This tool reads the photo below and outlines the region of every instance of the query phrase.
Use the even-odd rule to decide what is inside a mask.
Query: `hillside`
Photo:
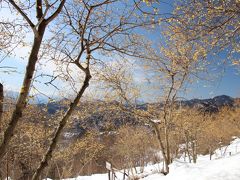
[[[147,180],[240,180],[240,168],[239,164],[240,154],[240,139],[236,139],[228,146],[223,147],[215,151],[214,159],[209,161],[209,155],[204,156],[200,155],[198,157],[199,161],[195,164],[191,163],[187,163],[182,159],[175,159],[173,163],[170,166],[170,172],[167,176],[157,173],[163,164],[148,165],[145,169],[144,173],[137,175],[140,176],[147,176],[140,179]],[[91,176],[78,176],[80,177],[65,179],[68,180],[104,180],[108,179],[108,174],[95,174]],[[122,174],[117,172],[117,178],[122,179]]]

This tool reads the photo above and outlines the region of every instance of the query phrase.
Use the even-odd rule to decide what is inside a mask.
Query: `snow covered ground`
[[[240,139],[235,139],[230,145],[222,148],[215,151],[215,155],[213,155],[212,160],[209,160],[209,155],[203,156],[198,156],[198,162],[195,164],[185,162],[182,160],[175,160],[170,166],[170,173],[166,176],[155,172],[159,171],[161,165],[157,164],[153,165],[150,165],[145,168],[144,174],[152,174],[142,179],[145,180],[240,180]],[[75,178],[67,179],[68,180],[107,180],[108,178],[107,174],[97,174],[90,176],[80,176]],[[119,180],[123,179],[122,178],[122,174],[117,174]]]

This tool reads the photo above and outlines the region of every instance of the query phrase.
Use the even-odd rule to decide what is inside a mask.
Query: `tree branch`
[[[62,0],[59,6],[55,12],[48,18],[47,17],[46,22],[47,24],[51,22],[61,11],[64,5],[66,0]]]
[[[37,35],[38,33],[36,29],[34,24],[33,23],[29,18],[19,7],[13,0],[9,0],[9,1],[12,5],[22,16],[27,22],[30,26],[34,33]]]
[[[39,19],[41,19],[43,15],[42,6],[42,0],[37,0],[36,7],[37,16],[36,16],[39,21],[41,20]]]

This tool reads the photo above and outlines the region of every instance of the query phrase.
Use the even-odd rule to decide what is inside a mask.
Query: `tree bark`
[[[38,31],[38,36],[34,35],[34,40],[26,69],[26,71],[24,79],[20,93],[14,110],[7,128],[4,133],[3,140],[0,146],[0,160],[3,158],[7,150],[7,148],[12,137],[15,129],[19,120],[22,116],[22,113],[25,106],[27,97],[29,92],[32,80],[33,75],[35,71],[35,69],[36,63],[38,59],[38,55],[43,37],[45,31],[46,25],[45,23],[41,23],[39,26]]]
[[[187,132],[187,131],[184,132],[185,136],[186,150],[188,156],[189,162],[190,164],[191,162],[191,157],[189,147],[189,136]]]
[[[52,139],[49,147],[40,164],[33,176],[32,179],[33,180],[38,180],[45,167],[47,167],[50,160],[51,160],[53,152],[56,148],[57,142],[58,142],[62,131],[66,124],[68,119],[69,119],[73,112],[80,100],[84,92],[89,85],[89,80],[90,82],[91,76],[89,70],[87,70],[86,73],[84,82],[80,90],[72,103],[71,103],[69,108],[61,120]]]
[[[37,1],[37,8],[36,6],[37,11],[37,15],[38,21],[37,25],[35,25],[16,3],[12,0],[9,0],[9,2],[16,10],[26,21],[33,31],[34,33],[34,40],[28,61],[27,67],[26,68],[24,80],[21,89],[20,93],[9,123],[6,130],[5,131],[3,136],[3,140],[0,146],[0,160],[3,158],[7,150],[7,148],[13,135],[15,129],[19,120],[22,116],[22,113],[24,108],[26,104],[27,97],[29,93],[30,87],[32,82],[32,78],[35,71],[35,67],[38,59],[38,55],[44,34],[45,30],[47,26],[52,20],[56,18],[61,11],[64,5],[66,0],[61,0],[61,1],[58,7],[54,13],[46,19],[42,13],[42,3],[41,1]]]
[[[191,146],[192,144],[192,152],[193,156],[192,154],[193,159],[193,163],[196,163],[197,159],[196,145],[196,144],[193,140]]]
[[[159,145],[161,149],[164,160],[165,164],[164,162],[166,172],[164,172],[164,174],[168,174],[169,170],[169,168],[167,162],[168,162],[166,152],[164,145],[162,141],[161,135],[158,127],[157,124],[151,121],[150,121],[152,124],[155,130],[159,144]]]
[[[169,136],[168,126],[167,122],[165,122],[164,133],[165,137],[164,135],[165,139],[165,142],[166,146],[165,144],[166,150],[166,172],[168,175],[169,171],[169,167],[168,167],[171,162],[170,150],[169,143],[169,139],[168,134]]]
[[[3,86],[0,82],[0,124],[2,124],[3,108],[3,107],[4,93]],[[0,128],[1,130],[1,126]]]

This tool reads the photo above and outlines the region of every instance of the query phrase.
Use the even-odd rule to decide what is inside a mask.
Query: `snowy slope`
[[[167,176],[157,173],[161,166],[160,164],[150,165],[145,168],[145,172],[142,174],[150,174],[142,180],[240,180],[240,139],[235,139],[230,145],[216,150],[212,160],[209,160],[209,155],[203,156],[198,156],[198,162],[195,164],[185,162],[182,160],[175,160],[170,166],[170,172]],[[66,179],[69,180],[107,180],[108,178],[107,174],[97,174],[90,176],[80,176],[76,178]],[[117,173],[118,179],[122,179],[122,173]]]
[[[176,162],[176,160],[170,167],[170,174],[166,176],[162,176],[157,174],[148,176],[149,177],[144,178],[144,180],[194,180],[240,180],[240,154],[236,154],[226,158],[218,159],[210,161],[211,160],[202,161],[196,164],[192,164],[180,162]]]

